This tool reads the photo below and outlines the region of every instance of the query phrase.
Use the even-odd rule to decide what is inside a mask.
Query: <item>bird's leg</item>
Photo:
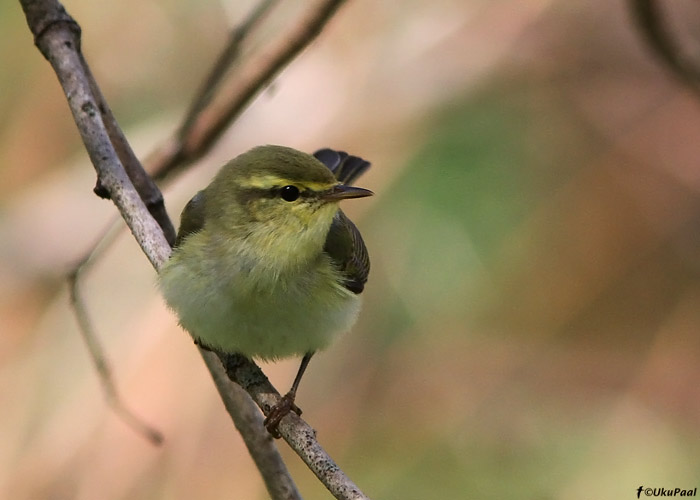
[[[290,411],[294,411],[297,415],[301,415],[302,411],[299,407],[294,404],[296,393],[302,377],[314,352],[307,352],[304,356],[290,390],[281,398],[280,402],[271,409],[264,421],[264,425],[273,437],[277,438],[281,437],[277,428],[282,418],[287,415]]]

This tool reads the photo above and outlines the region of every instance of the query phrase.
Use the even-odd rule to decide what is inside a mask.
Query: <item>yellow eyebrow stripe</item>
[[[239,183],[243,188],[260,189],[270,189],[278,186],[291,185],[295,185],[302,188],[314,191],[323,191],[333,187],[334,184],[329,184],[317,182],[297,182],[277,176],[271,175],[263,175],[261,176],[254,176],[244,179],[240,179]]]

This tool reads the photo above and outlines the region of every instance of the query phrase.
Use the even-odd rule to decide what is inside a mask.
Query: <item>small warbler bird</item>
[[[182,212],[180,227],[172,254],[159,273],[159,286],[168,305],[177,313],[181,325],[190,332],[198,344],[211,350],[265,360],[271,360],[297,355],[303,357],[299,371],[290,390],[266,418],[265,427],[278,438],[277,423],[291,410],[301,413],[293,403],[300,380],[314,352],[328,346],[335,337],[351,328],[357,317],[360,305],[359,296],[367,280],[370,265],[367,250],[358,230],[339,208],[339,201],[373,195],[371,191],[349,185],[371,165],[360,158],[329,149],[320,150],[312,156],[287,147],[269,145],[254,148],[225,164],[210,184],[191,199]]]

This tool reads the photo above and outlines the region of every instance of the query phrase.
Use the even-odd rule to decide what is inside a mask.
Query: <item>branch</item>
[[[295,413],[291,412],[281,420],[278,429],[280,434],[330,492],[339,500],[369,500],[340,468],[318,443],[315,430]],[[271,409],[278,404],[281,398],[279,393],[271,384],[259,367],[241,355],[218,354],[227,374],[229,379],[234,381],[244,389],[262,410],[264,414],[268,415]],[[207,353],[204,357],[213,357],[217,355],[213,353]]]
[[[83,58],[80,48],[80,28],[58,1],[20,0],[36,45],[55,70],[68,99],[70,107],[84,143],[99,174],[117,177],[112,181],[121,184],[127,176],[136,187],[138,194],[160,226],[168,242],[172,244],[175,240],[175,231],[165,209],[162,195],[153,181],[145,172],[123,134]],[[104,189],[102,176],[98,176],[95,192],[102,197],[109,197],[111,193]],[[78,68],[83,81],[81,86],[76,80]],[[119,162],[125,167],[117,169],[113,166]],[[105,133],[108,138],[106,142],[99,140]],[[132,205],[135,200],[129,200],[127,204]]]
[[[241,47],[247,37],[258,24],[279,0],[262,0],[253,10],[247,19],[232,31],[227,44],[212,68],[193,101],[176,134],[180,141],[185,141],[193,126],[200,114],[212,100],[219,89],[223,79],[232,65],[237,59],[241,52]]]
[[[80,28],[57,0],[20,0],[24,12],[38,48],[51,64],[58,77],[84,144],[98,176],[98,185],[117,207],[132,233],[153,266],[158,271],[170,255],[170,246],[160,227],[149,211],[126,172],[114,145],[109,129],[118,127],[115,120],[107,126],[104,119],[108,109],[80,51]],[[252,400],[242,396],[231,381],[239,383],[266,414],[281,398],[255,363],[239,356],[226,357],[226,377],[222,364],[211,359],[212,353],[203,353],[221,396],[238,429],[252,434],[243,436],[273,498],[299,498],[289,473],[259,418],[251,418]],[[316,442],[314,430],[292,412],[280,421],[279,432],[337,499],[367,499]],[[328,15],[342,2],[327,2],[335,5]],[[317,33],[323,24],[315,28]]]
[[[128,176],[142,200],[163,231],[165,237],[170,246],[174,245],[176,237],[175,229],[166,211],[162,194],[152,178],[147,174],[125,137],[92,74],[87,64],[83,61],[87,77],[111,142]],[[100,197],[109,198],[109,193],[103,188],[99,176],[94,191]]]
[[[206,364],[209,369],[226,408],[233,420],[259,470],[270,472],[262,475],[271,498],[278,499],[300,500],[301,496],[298,491],[278,453],[272,438],[263,426],[263,417],[248,393],[239,385],[235,383],[229,378],[221,363],[214,353],[200,348],[200,352]]]
[[[174,135],[149,155],[145,162],[147,170],[157,179],[161,179],[176,167],[199,159],[206,153],[231,123],[277,74],[311,43],[345,0],[320,0],[299,20],[290,24],[288,29],[280,33],[265,50],[261,51],[241,66],[226,87],[226,94],[220,96],[219,101],[211,101],[199,111],[196,117],[190,117]],[[231,50],[229,45],[220,60],[230,51],[237,54],[237,49]],[[235,33],[230,44],[238,44]],[[218,77],[223,77],[223,70]]]
[[[87,308],[80,292],[80,282],[90,262],[96,259],[99,254],[110,245],[113,238],[105,243],[106,235],[114,235],[122,226],[116,226],[116,219],[108,231],[87,251],[85,256],[77,262],[68,274],[68,284],[72,307],[78,323],[78,327],[103,388],[107,403],[120,418],[137,432],[153,443],[160,444],[162,437],[159,432],[142,421],[126,407],[118,392],[105,355],[95,331],[89,319]],[[129,176],[146,205],[163,230],[171,246],[175,240],[175,232],[165,209],[162,195],[150,176],[144,170],[124,136],[92,75],[86,65],[87,76],[93,93],[100,104],[100,110],[112,143]],[[215,94],[218,84],[238,55],[240,46],[251,31],[278,0],[264,0],[255,8],[246,21],[233,31],[229,42],[193,102],[180,128],[185,131]],[[109,199],[109,194],[98,179],[94,192],[100,197]]]
[[[170,247],[161,229],[149,212],[126,173],[114,148],[101,114],[97,112],[97,100],[93,92],[89,70],[80,50],[80,27],[66,12],[60,3],[54,0],[20,0],[29,26],[35,38],[35,44],[52,65],[66,96],[75,121],[90,158],[97,172],[99,183],[117,207],[132,233],[153,266],[157,271],[170,255]],[[259,469],[267,485],[278,482],[288,484],[292,481],[278,452],[271,453],[269,448],[257,448],[251,450],[256,463],[272,463],[278,465],[273,469]],[[227,408],[234,412],[239,411],[245,415],[246,405],[236,405],[225,400]],[[219,377],[222,370],[213,369],[212,377]],[[272,498],[296,498],[292,495]],[[247,412],[253,403],[248,403]],[[226,398],[227,394],[222,392],[222,397]],[[266,432],[261,426],[260,433]]]
[[[95,367],[105,395],[108,406],[114,411],[116,415],[137,433],[155,445],[160,445],[164,439],[162,433],[148,424],[127,407],[120,396],[113,378],[111,369],[89,316],[80,288],[81,276],[104,250],[109,247],[118,233],[116,216],[105,232],[101,234],[98,244],[80,260],[79,264],[74,267],[68,278],[70,300],[78,323],[78,327]]]
[[[169,256],[170,248],[160,227],[149,213],[144,203],[126,173],[111,141],[100,111],[98,102],[93,93],[89,71],[80,51],[80,28],[57,1],[46,0],[20,0],[36,45],[52,66],[66,95],[73,117],[92,162],[97,172],[99,181],[111,198],[154,267],[158,268]]]

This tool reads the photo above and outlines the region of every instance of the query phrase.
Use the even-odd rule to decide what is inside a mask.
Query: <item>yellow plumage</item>
[[[356,319],[360,306],[360,297],[345,286],[346,277],[338,264],[324,249],[331,225],[339,215],[338,201],[344,197],[367,196],[370,192],[357,188],[354,196],[344,194],[338,190],[339,183],[328,168],[313,157],[288,148],[265,146],[243,154],[224,166],[209,186],[195,196],[183,212],[178,244],[159,274],[159,286],[167,303],[178,315],[181,324],[203,345],[220,351],[267,359],[306,354],[327,347],[336,336],[350,329]],[[278,193],[285,187],[299,197],[291,201],[283,199]]]

